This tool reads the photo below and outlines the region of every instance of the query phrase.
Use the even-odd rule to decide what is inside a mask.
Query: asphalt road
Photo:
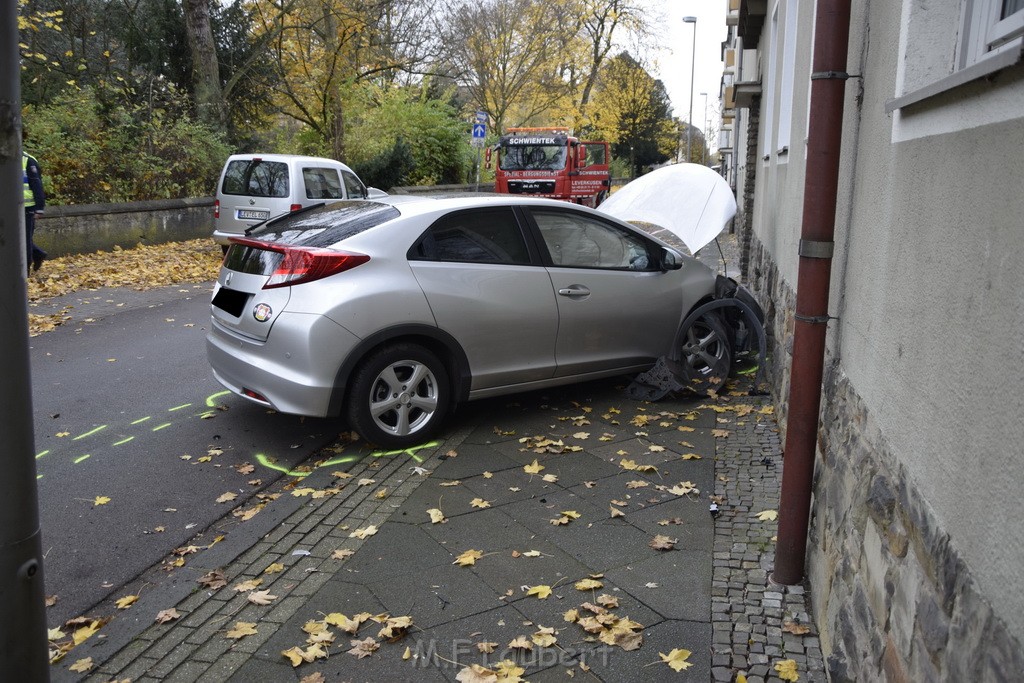
[[[51,626],[84,613],[107,597],[116,597],[124,585],[202,532],[204,544],[237,522],[228,513],[234,507],[257,494],[319,448],[334,441],[342,427],[337,421],[306,419],[272,413],[225,392],[213,378],[205,358],[205,336],[209,321],[209,284],[171,287],[141,293],[124,290],[85,292],[51,304],[56,307],[70,305],[73,322],[30,340],[36,453],[46,592],[59,598],[46,615]],[[217,498],[231,491],[237,499],[219,504]]]

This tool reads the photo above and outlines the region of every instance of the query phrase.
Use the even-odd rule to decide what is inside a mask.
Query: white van
[[[218,185],[214,208],[215,229],[213,235],[214,241],[226,247],[230,237],[242,235],[246,229],[265,220],[318,203],[329,203],[346,199],[364,199],[370,196],[380,196],[384,193],[374,188],[367,188],[353,171],[343,163],[324,158],[278,154],[238,154],[229,157],[222,171]]]

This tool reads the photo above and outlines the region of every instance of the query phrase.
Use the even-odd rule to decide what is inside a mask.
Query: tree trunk
[[[199,120],[215,131],[222,133],[226,132],[226,109],[221,90],[218,60],[210,20],[208,0],[182,0],[187,36],[192,62],[193,95],[195,100]]]

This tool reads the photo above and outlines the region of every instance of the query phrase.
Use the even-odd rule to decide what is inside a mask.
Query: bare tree
[[[455,72],[456,81],[468,92],[477,106],[490,114],[497,132],[505,130],[511,116],[515,116],[517,125],[546,110],[561,93],[564,85],[557,81],[558,51],[560,34],[556,23],[548,20],[549,3],[538,0],[485,0],[478,2],[457,4],[449,9],[446,43],[449,49],[447,57]]]

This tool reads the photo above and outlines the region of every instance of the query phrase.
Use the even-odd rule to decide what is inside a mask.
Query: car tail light
[[[300,204],[291,204],[290,207],[290,211],[292,212],[297,211],[303,208],[304,207]]]
[[[267,289],[300,284],[317,280],[354,268],[370,260],[369,256],[363,254],[326,249],[289,246],[243,238],[231,238],[231,242],[254,249],[276,253],[281,255],[263,288]]]
[[[219,200],[215,200],[214,205],[214,217],[215,219],[219,219],[220,215],[220,204]]]

